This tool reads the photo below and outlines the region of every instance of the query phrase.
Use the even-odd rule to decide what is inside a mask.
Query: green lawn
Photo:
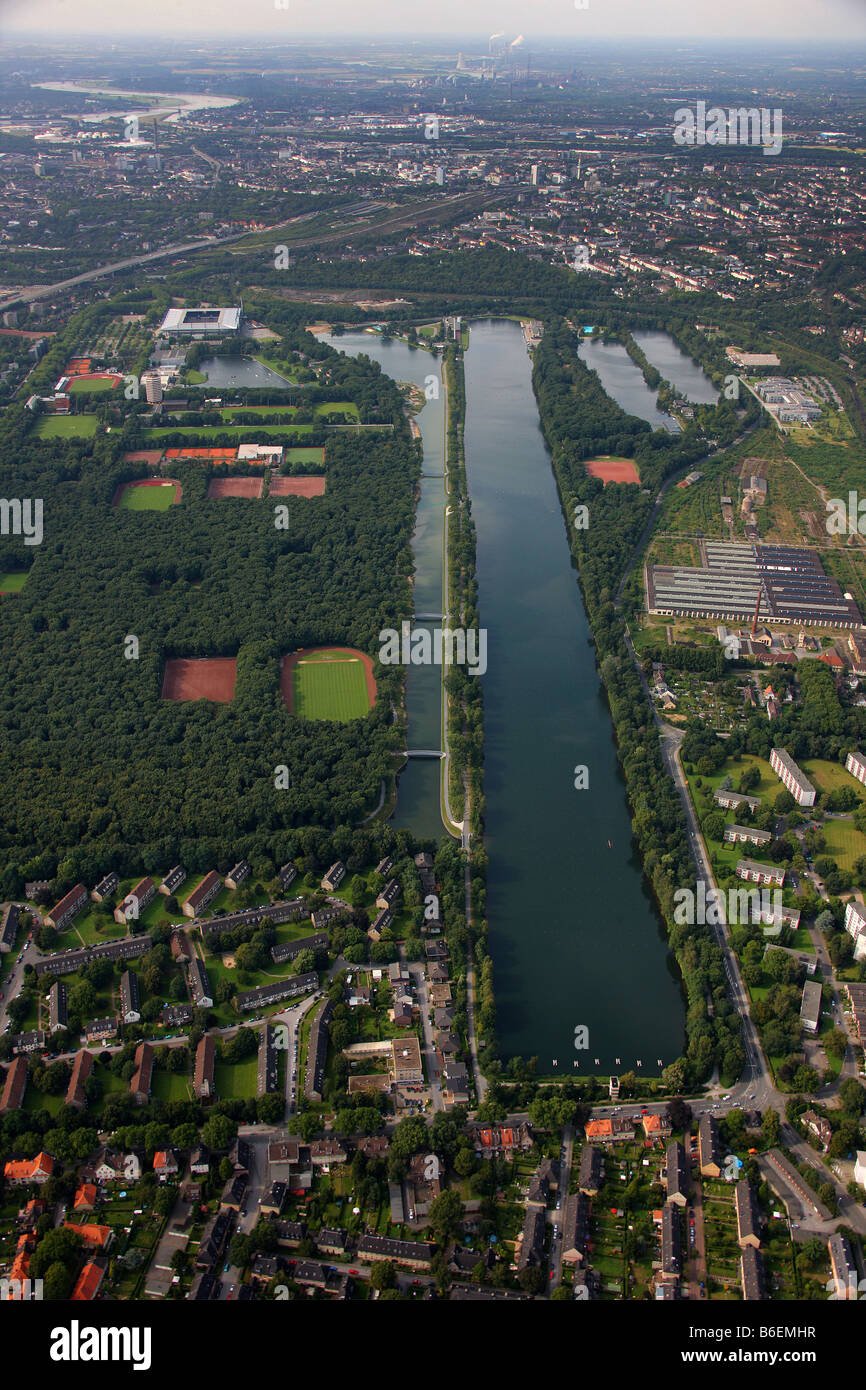
[[[334,660],[327,660],[328,652],[323,652],[313,657],[305,657],[295,666],[292,674],[294,711],[299,717],[310,719],[348,720],[361,717],[369,712],[369,704],[364,667],[360,659],[341,658]]]
[[[23,588],[27,579],[27,571],[22,572],[8,572],[0,574],[0,593],[11,593],[20,592]]]
[[[242,1062],[234,1064],[218,1063],[215,1069],[216,1092],[219,1099],[240,1099],[255,1098],[257,1087],[257,1056],[254,1055]]]
[[[243,425],[222,424],[217,426],[181,426],[145,429],[144,434],[147,441],[160,441],[171,435],[181,434],[185,438],[201,439],[204,446],[215,436],[230,436],[241,439],[242,442],[251,442],[248,436],[258,428],[249,424]],[[313,429],[313,424],[291,425],[270,424],[259,428],[267,430],[269,434],[285,435],[289,436],[299,433],[310,433]],[[66,420],[72,417],[61,417],[61,423]],[[79,420],[87,417],[80,417],[74,417]]]
[[[842,764],[832,762],[825,760],[812,759],[801,762],[802,769],[818,791],[830,792],[843,787],[853,789],[861,794],[862,784],[847,771]]]
[[[73,379],[68,388],[70,393],[86,395],[109,393],[119,384],[116,378],[100,378],[98,379]]]
[[[40,417],[37,423],[36,434],[38,438],[53,438],[94,437],[98,421],[96,415],[82,414],[80,415],[53,415]]]
[[[855,861],[866,853],[866,836],[859,832],[851,821],[834,819],[828,819],[821,823],[821,832],[826,842],[826,850],[822,852],[835,860],[842,869],[853,870]]]
[[[124,487],[118,503],[119,509],[154,511],[166,511],[174,504],[176,485],[172,482],[166,482],[155,486],[132,483]]]
[[[163,1101],[186,1101],[192,1098],[191,1086],[185,1072],[176,1073],[154,1068],[152,1079],[152,1095]]]
[[[309,463],[324,464],[324,448],[320,446],[300,446],[298,447],[287,447],[285,454],[286,460],[291,463]]]

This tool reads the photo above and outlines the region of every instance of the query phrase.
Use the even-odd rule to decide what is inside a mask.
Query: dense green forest
[[[367,718],[346,725],[291,718],[278,692],[280,657],[298,647],[331,642],[356,646],[376,657],[379,630],[411,612],[409,544],[420,458],[406,426],[400,393],[375,363],[348,359],[314,344],[318,357],[331,357],[326,384],[395,427],[393,433],[329,435],[327,449],[328,490],[324,498],[289,500],[289,529],[276,529],[273,503],[205,498],[210,469],[193,465],[171,470],[183,484],[182,503],[162,513],[119,511],[110,506],[117,485],[137,472],[120,457],[136,438],[136,423],[89,441],[35,439],[31,414],[17,406],[3,420],[7,496],[43,498],[45,538],[38,548],[4,537],[3,561],[13,569],[31,566],[24,590],[0,604],[0,633],[6,674],[0,698],[1,780],[4,797],[2,896],[18,894],[26,877],[56,877],[60,888],[81,878],[89,884],[108,869],[157,871],[180,859],[192,872],[232,853],[281,861],[294,847],[293,828],[355,825],[377,802],[381,780],[392,772],[391,749],[403,742],[390,708],[399,701],[399,672],[376,665],[379,699]],[[236,692],[231,704],[169,702],[159,693],[167,657],[236,656]],[[275,789],[275,769],[289,768],[289,790]],[[138,638],[139,659],[124,659],[128,636]]]

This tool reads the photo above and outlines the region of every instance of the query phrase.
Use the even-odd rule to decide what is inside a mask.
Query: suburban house
[[[19,918],[20,914],[18,906],[14,903],[7,903],[3,909],[0,918],[0,953],[10,952],[13,948],[18,929]]]
[[[486,1126],[482,1125],[471,1126],[468,1132],[473,1139],[476,1156],[511,1159],[515,1153],[528,1153],[533,1147],[532,1133],[527,1122],[515,1126],[501,1125]]]
[[[116,908],[114,912],[114,920],[122,925],[132,921],[137,921],[145,909],[156,896],[156,887],[151,877],[146,877],[139,880]]]
[[[389,1261],[415,1269],[425,1270],[430,1268],[433,1247],[427,1243],[403,1241],[375,1235],[364,1235],[359,1242],[356,1256],[361,1262],[373,1263],[379,1261]]]
[[[242,859],[231,870],[225,879],[225,886],[230,889],[235,890],[250,876],[251,868],[249,861]]]
[[[734,1201],[737,1223],[737,1241],[741,1248],[748,1246],[759,1247],[761,1243],[759,1214],[756,1197],[751,1183],[748,1178],[743,1178],[736,1184],[734,1192]]]
[[[0,1098],[0,1114],[5,1114],[20,1108],[25,1090],[28,1076],[28,1064],[25,1056],[19,1056],[13,1060],[7,1069]]]
[[[828,1120],[824,1116],[820,1116],[811,1109],[804,1112],[800,1117],[801,1122],[808,1131],[818,1139],[826,1153],[833,1136],[833,1130]]]
[[[837,1300],[857,1300],[860,1291],[859,1274],[849,1241],[837,1231],[829,1238],[828,1247],[832,1279],[835,1286],[835,1296]]]
[[[286,891],[297,875],[297,868],[291,861],[279,868],[278,875],[282,891]]]
[[[751,860],[742,859],[737,862],[736,869],[737,876],[745,880],[767,885],[783,886],[786,874],[785,868],[763,865]]]
[[[562,1237],[562,1263],[572,1266],[584,1263],[589,1232],[590,1204],[587,1196],[582,1190],[577,1193],[569,1195],[566,1200],[563,1214]]]
[[[239,927],[253,926],[258,927],[266,916],[275,925],[297,920],[306,917],[309,913],[305,898],[300,897],[295,899],[250,907],[231,913],[227,913],[200,923],[201,936],[213,950],[220,950],[216,939],[225,937]]]
[[[120,988],[121,999],[120,1012],[121,1021],[126,1025],[140,1021],[141,1015],[140,994],[138,978],[131,970],[126,970],[122,976]]]
[[[172,1148],[155,1151],[153,1162],[153,1170],[161,1181],[165,1181],[170,1178],[176,1176],[179,1170],[178,1160]]]
[[[314,952],[326,951],[328,947],[328,933],[320,932],[271,946],[271,955],[274,963],[282,963],[292,960],[304,950],[310,950]]]
[[[803,986],[800,1014],[801,1025],[805,1032],[812,1034],[817,1034],[820,1022],[822,1003],[822,986],[820,982],[807,980]]]
[[[663,1278],[679,1278],[681,1271],[680,1244],[680,1217],[679,1208],[667,1202],[662,1210],[661,1221],[661,1273]]]
[[[401,895],[401,887],[397,879],[391,879],[382,889],[376,900],[376,907],[382,910],[389,909],[393,909]]]
[[[320,931],[331,925],[347,920],[352,914],[351,907],[346,903],[332,905],[328,907],[311,913],[312,925],[316,931]]]
[[[724,840],[729,843],[750,843],[758,847],[764,846],[771,842],[773,837],[771,832],[732,823],[726,826],[724,832]]]
[[[94,960],[105,959],[112,961],[133,958],[144,954],[151,949],[153,943],[148,933],[112,941],[102,942],[93,946],[58,952],[36,961],[33,967],[38,978],[47,973],[57,975],[75,974]]]
[[[190,894],[182,905],[182,913],[188,917],[195,918],[218,894],[222,888],[222,878],[213,870],[207,873],[201,882]]]
[[[45,924],[60,932],[73,921],[87,903],[88,898],[87,891],[82,884],[78,884],[65,895],[44,918]]]
[[[118,1029],[117,1019],[111,1017],[93,1020],[86,1023],[84,1027],[85,1038],[88,1043],[103,1041],[116,1036]]]
[[[713,798],[716,805],[725,809],[737,809],[743,805],[747,805],[753,814],[761,804],[761,799],[727,790],[716,790]]]
[[[643,1116],[641,1121],[645,1136],[649,1140],[665,1139],[669,1138],[672,1132],[672,1126],[666,1114],[649,1113]]]
[[[275,1029],[269,1024],[265,1024],[259,1036],[258,1060],[257,1065],[257,1097],[277,1090],[278,1078],[278,1058],[275,1043]]]
[[[160,1012],[161,1022],[168,1027],[182,1026],[191,1022],[193,1017],[193,1010],[188,1004],[164,1005]]]
[[[673,1203],[682,1208],[687,1204],[689,1184],[683,1145],[678,1141],[672,1141],[668,1146],[666,1152],[665,1181],[667,1203]]]
[[[316,1008],[310,1030],[307,1053],[304,1093],[307,1099],[316,1102],[321,1102],[328,1042],[329,1027],[332,1010],[331,1002],[326,997]]]
[[[583,1148],[581,1153],[579,1173],[579,1191],[588,1196],[596,1196],[603,1180],[603,1158],[601,1150],[587,1143]]]
[[[815,805],[816,791],[814,787],[799,767],[784,749],[773,748],[770,757],[770,764],[772,768],[799,805],[809,807]]]
[[[142,1042],[137,1047],[134,1056],[135,1065],[136,1069],[130,1080],[130,1092],[137,1104],[146,1104],[149,1099],[151,1085],[154,1055],[154,1049],[150,1043]]]
[[[54,1173],[54,1161],[51,1155],[43,1150],[33,1159],[7,1161],[4,1168],[4,1176],[7,1182],[12,1184],[43,1183]]]
[[[321,881],[321,888],[327,892],[334,892],[346,876],[346,867],[342,861],[336,861],[328,870]]]
[[[52,985],[48,993],[49,1015],[49,1034],[67,1027],[68,1017],[68,993],[66,985],[60,980],[56,980]]]
[[[215,1094],[215,1040],[212,1034],[206,1034],[199,1042],[196,1050],[194,1074],[194,1092],[199,1099],[212,1098]]]
[[[260,986],[249,991],[236,994],[231,1002],[239,1013],[262,1009],[271,1004],[306,993],[317,988],[319,981],[317,971],[312,971],[273,982],[266,986]]]
[[[102,902],[116,891],[119,885],[119,877],[115,872],[111,872],[100,880],[90,894],[92,900],[98,902]]]
[[[544,1242],[546,1222],[544,1209],[537,1206],[528,1206],[526,1213],[522,1232],[515,1245],[516,1265],[518,1272],[522,1272],[525,1268],[540,1265],[544,1262]]]
[[[741,1286],[744,1301],[759,1301],[767,1298],[763,1259],[759,1250],[750,1244],[743,1249],[740,1264]]]
[[[384,931],[392,925],[393,919],[393,913],[390,908],[385,908],[378,913],[374,920],[370,925],[367,932],[368,937],[375,942],[379,941]]]
[[[866,954],[866,908],[858,901],[851,899],[846,904],[844,923],[845,929],[854,941],[854,960],[861,960]]]
[[[852,751],[848,754],[845,765],[847,770],[862,783],[866,784],[866,759],[861,753]],[[866,669],[864,669],[864,674],[866,674]]]
[[[584,1126],[585,1139],[594,1143],[613,1143],[634,1139],[634,1127],[629,1119],[622,1116],[612,1115],[608,1117],[588,1120]]]
[[[196,956],[191,961],[188,973],[188,982],[194,1007],[209,1009],[213,1007],[213,998],[211,991],[206,969],[200,957]]]
[[[391,1040],[391,1070],[394,1083],[398,1085],[423,1082],[420,1047],[417,1037],[403,1037]]]
[[[167,896],[174,895],[176,891],[185,880],[187,875],[185,869],[181,866],[173,866],[166,875],[159,886],[159,892]]]
[[[706,1114],[701,1118],[698,1134],[699,1169],[702,1176],[718,1178],[722,1176],[722,1167],[723,1157],[717,1120],[712,1115]]]
[[[92,1301],[99,1291],[105,1275],[105,1265],[95,1260],[90,1260],[84,1266],[77,1280],[71,1295],[71,1301]]]
[[[85,1083],[93,1070],[93,1055],[84,1048],[76,1053],[66,1094],[65,1105],[79,1110],[85,1108],[87,1101],[85,1089]]]

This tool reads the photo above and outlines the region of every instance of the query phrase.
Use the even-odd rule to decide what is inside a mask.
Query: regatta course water
[[[484,681],[486,834],[489,862],[487,901],[501,1049],[504,1055],[538,1056],[541,1072],[582,1075],[636,1069],[654,1075],[682,1051],[684,1018],[681,996],[656,913],[633,851],[625,788],[617,766],[611,719],[602,690],[553,475],[531,386],[531,363],[519,324],[502,320],[473,323],[464,362],[467,400],[465,440],[468,484],[475,524],[481,623],[487,630],[487,669]],[[423,613],[442,590],[442,520],[446,498],[439,478],[424,478],[413,547],[416,561],[416,610]],[[418,833],[441,833],[438,763],[412,762],[400,778],[397,825],[407,824]],[[422,382],[438,365],[430,355],[362,333],[328,340],[343,351],[367,351],[397,380]],[[436,745],[418,742],[441,711],[441,697],[424,686],[425,668],[409,668],[409,747]],[[444,421],[441,401],[430,401],[418,415],[425,451],[424,473],[441,473]],[[574,787],[577,765],[588,768],[589,788]],[[589,1049],[574,1048],[577,1028],[588,1028]]]

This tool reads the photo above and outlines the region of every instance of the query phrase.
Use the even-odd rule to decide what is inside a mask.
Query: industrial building
[[[645,587],[648,612],[661,615],[683,615],[740,622],[810,625],[841,628],[860,627],[863,621],[857,605],[823,569],[817,552],[801,547],[701,540],[699,546],[701,562],[699,566],[645,566]]]

